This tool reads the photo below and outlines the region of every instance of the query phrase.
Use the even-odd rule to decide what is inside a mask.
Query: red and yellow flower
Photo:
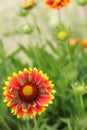
[[[38,70],[35,67],[34,69],[30,68],[29,69],[29,70],[25,68],[23,71],[19,71],[19,73],[13,73],[13,77],[8,77],[8,79],[5,83],[4,92],[5,97],[4,102],[7,102],[7,106],[10,107],[11,107],[11,112],[19,118],[20,117],[26,117],[28,114],[32,119],[33,115],[34,117],[37,113],[40,114],[45,110],[48,105],[52,103],[52,101],[54,98],[53,94],[55,91],[56,90],[53,90],[54,83],[53,85],[51,80],[50,82],[47,74],[43,74],[43,72]]]
[[[69,4],[71,0],[44,0],[45,4],[52,9],[55,9],[64,7],[68,4]]]
[[[31,1],[27,1],[21,4],[21,7],[24,9],[28,9],[32,8],[35,4],[34,0],[29,0]]]

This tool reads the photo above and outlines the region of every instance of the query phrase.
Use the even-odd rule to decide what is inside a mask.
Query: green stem
[[[33,52],[37,63],[38,67],[41,68],[40,62],[38,58],[38,52],[36,52],[35,47],[32,47]]]
[[[76,108],[77,111],[75,112],[78,112],[79,105],[79,101],[78,96],[79,95],[75,94],[75,98]]]
[[[62,28],[63,26],[63,21],[62,23],[61,13],[59,9],[58,8],[58,13],[59,23],[61,26]]]
[[[0,119],[1,123],[2,122],[6,129],[7,130],[11,130],[7,123],[6,122],[1,116]]]
[[[76,109],[76,113],[78,113],[77,115],[79,115],[79,111],[78,112],[79,108],[79,99],[77,94],[75,92],[75,97]]]
[[[35,14],[32,13],[32,15],[34,23],[37,33],[39,37],[40,42],[43,43],[42,34],[41,29],[38,25],[35,15]]]
[[[80,99],[80,103],[81,111],[82,115],[84,111],[84,106],[83,99],[82,95],[80,93],[80,98],[79,96]]]
[[[82,128],[82,130],[85,130],[85,128]]]
[[[67,53],[68,53],[70,62],[73,67],[73,65],[72,58],[69,46],[68,44],[64,44],[66,45]]]
[[[39,130],[38,125],[36,118],[36,117],[33,118],[34,124],[34,130]]]
[[[31,129],[30,128],[29,124],[29,120],[27,118],[26,120],[26,126],[27,130]]]
[[[67,46],[67,53],[68,51],[70,61],[72,61],[70,50],[68,44],[67,44],[66,48]]]
[[[76,126],[75,125],[74,130],[78,130],[78,127]]]
[[[70,120],[67,121],[68,129],[68,130],[72,130],[71,123],[70,125]]]
[[[78,116],[82,114],[83,116],[84,112],[84,105],[83,98],[81,94],[80,95],[76,94],[75,95],[76,107],[78,115]]]

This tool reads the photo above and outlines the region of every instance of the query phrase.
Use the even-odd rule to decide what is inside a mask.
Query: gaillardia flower
[[[64,7],[71,2],[69,1],[71,0],[44,0],[45,4],[52,9],[56,9]]]
[[[27,1],[21,4],[21,7],[24,9],[28,9],[32,8],[35,4],[34,0],[29,0],[31,1]]]
[[[52,81],[49,81],[47,74],[43,74],[43,72],[38,70],[35,67],[34,69],[30,68],[29,69],[29,70],[25,68],[23,71],[19,71],[19,73],[13,73],[13,77],[8,77],[8,79],[5,83],[4,92],[5,97],[4,102],[7,102],[7,106],[10,107],[11,107],[11,112],[19,118],[20,117],[25,117],[29,115],[31,118],[35,116],[37,113],[40,114],[45,110],[48,105],[52,103],[52,101],[54,98],[53,94],[55,91],[54,89],[53,91],[53,86]]]

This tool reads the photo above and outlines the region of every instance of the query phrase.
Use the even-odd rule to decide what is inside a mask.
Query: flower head
[[[87,91],[84,90],[86,90],[84,85],[79,85],[75,87],[75,92],[79,94],[83,94]]]
[[[24,24],[26,25],[22,26],[22,29],[23,33],[28,34],[30,34],[32,31],[32,29],[30,25],[28,24]]]
[[[70,0],[44,0],[46,5],[52,9],[62,8],[63,7],[70,3]]]
[[[53,93],[56,91],[52,89],[54,85],[53,85],[51,81],[50,82],[48,76],[41,71],[40,71],[35,68],[34,69],[30,68],[29,69],[29,70],[25,68],[23,71],[19,71],[19,73],[18,74],[14,73],[13,76],[14,77],[8,77],[8,81],[5,82],[4,93],[5,97],[4,102],[7,102],[7,106],[11,107],[11,112],[19,118],[20,117],[26,117],[28,114],[31,118],[36,115],[36,113],[40,114],[47,108],[45,107],[49,105],[48,104],[52,103],[53,97],[54,99]]]
[[[64,30],[62,31],[60,31],[57,36],[58,36],[58,39],[61,40],[65,40],[68,36],[68,32]]]
[[[32,8],[35,4],[34,0],[29,0],[31,1],[27,1],[21,4],[21,7],[24,9],[28,9]]]
[[[87,46],[87,39],[84,39],[82,42],[82,47],[86,48]]]
[[[70,39],[69,44],[72,46],[74,46],[78,44],[78,40],[73,38],[74,39]]]

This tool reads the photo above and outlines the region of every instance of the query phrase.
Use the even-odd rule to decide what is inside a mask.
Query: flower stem
[[[72,130],[71,123],[70,125],[70,120],[67,121],[68,129],[68,130]]]
[[[12,130],[10,128],[4,119],[0,116],[0,120],[3,124],[5,126],[6,130]]]
[[[67,54],[68,52],[70,62],[72,63],[70,64],[73,64],[72,59],[71,52],[70,51],[69,46],[70,45],[66,44]]]
[[[36,117],[33,118],[34,124],[34,130],[40,130],[38,128],[38,124],[36,118]]]
[[[39,54],[38,50],[37,53],[35,49],[37,49],[33,46],[32,45],[32,50],[34,54],[36,61],[37,64],[40,69],[41,67],[40,62],[38,58],[38,52]]]
[[[77,109],[76,107],[78,116],[82,114],[83,116],[84,112],[84,104],[82,94],[78,95],[79,94],[75,94],[75,98]]]
[[[83,98],[81,94],[80,96],[79,99],[80,97],[80,102],[81,112],[83,115],[84,111],[84,107]]]
[[[72,59],[72,55],[70,51],[69,45],[67,43],[63,43],[65,44],[65,46],[67,53],[68,57],[68,61],[71,65],[74,70],[75,68],[74,63]],[[67,42],[68,42],[68,41],[67,40]]]
[[[61,25],[61,28],[64,27],[63,20],[62,22],[61,13],[59,9],[58,12],[58,13],[59,25]]]

